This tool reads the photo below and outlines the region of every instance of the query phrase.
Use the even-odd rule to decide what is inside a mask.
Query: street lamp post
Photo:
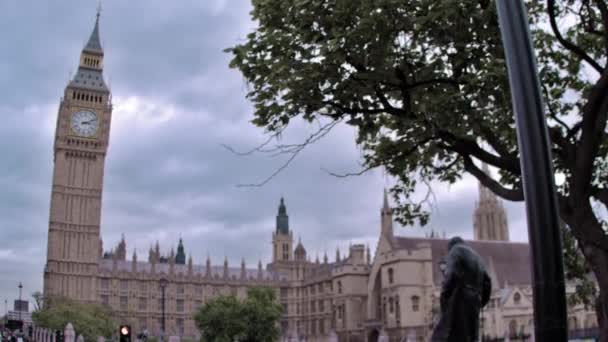
[[[567,313],[562,245],[557,201],[547,125],[545,119],[539,79],[534,54],[526,10],[522,0],[496,0],[499,24],[504,47],[517,133],[522,173],[522,179],[527,217],[532,269],[535,336],[537,341],[548,341],[563,342],[567,341]]]
[[[161,293],[162,291],[161,298],[161,328],[161,341],[164,341],[165,331],[165,290],[167,286],[168,281],[164,278],[161,278],[160,281]]]
[[[21,282],[20,282],[18,286],[19,290],[19,300],[18,313],[19,321],[21,321],[22,301],[21,303],[22,295],[22,290],[23,286]]]

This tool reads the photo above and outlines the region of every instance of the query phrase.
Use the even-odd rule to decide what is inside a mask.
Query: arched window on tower
[[[393,284],[394,280],[394,272],[393,268],[388,268],[388,280],[389,284]]]
[[[342,292],[342,285],[341,281],[337,281],[337,291],[340,295]]]

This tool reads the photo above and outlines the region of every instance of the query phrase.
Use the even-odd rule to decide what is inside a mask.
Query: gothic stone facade
[[[292,340],[325,341],[330,332],[335,332],[340,341],[374,341],[383,333],[393,341],[422,341],[427,339],[436,317],[442,275],[439,265],[447,250],[447,240],[433,237],[415,238],[395,236],[393,230],[393,214],[385,194],[377,243],[374,255],[362,244],[353,244],[342,258],[338,250],[331,263],[326,256],[311,262],[301,241],[295,247],[284,201],[280,203],[273,238],[273,261],[264,267],[258,260],[257,267],[248,268],[244,259],[239,267],[229,267],[227,260],[221,266],[213,266],[208,257],[204,265],[194,265],[192,258],[186,259],[181,240],[177,252],[162,258],[158,245],[149,251],[147,261],[139,261],[135,252],[129,261],[124,238],[113,252],[103,254],[100,232],[101,201],[105,158],[108,147],[112,109],[110,92],[103,79],[103,50],[100,44],[98,16],[93,32],[81,54],[78,72],[66,88],[59,109],[54,150],[54,170],[51,196],[47,259],[44,275],[44,292],[46,296],[64,296],[82,301],[103,303],[114,309],[121,321],[130,323],[136,331],[147,329],[155,335],[159,335],[163,297],[161,279],[167,280],[164,296],[168,334],[196,337],[198,333],[192,318],[196,309],[212,298],[222,295],[235,295],[242,299],[250,286],[269,286],[275,289],[285,311],[281,324],[284,335]],[[486,335],[502,337],[506,334],[529,333],[532,326],[532,302],[528,244],[509,242],[506,214],[499,200],[480,186],[480,197],[474,216],[474,241],[468,241],[483,257],[492,277],[494,289],[490,305],[483,313],[483,331]],[[593,312],[579,306],[570,309],[571,327],[594,327],[597,323]]]

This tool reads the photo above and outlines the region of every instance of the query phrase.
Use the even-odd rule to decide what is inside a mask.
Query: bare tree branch
[[[550,25],[554,34],[561,45],[581,58],[585,61],[596,70],[600,74],[603,72],[604,68],[603,68],[583,50],[578,46],[571,42],[565,39],[559,30],[556,20],[556,11],[555,0],[547,0],[547,4],[549,17],[550,21]]]
[[[364,168],[359,171],[355,172],[343,173],[342,174],[333,172],[328,170],[328,169],[322,167],[321,169],[330,175],[339,178],[343,178],[355,176],[360,176],[375,168],[375,166],[370,166]]]
[[[242,156],[250,155],[256,152],[259,152],[273,140],[280,136],[285,129],[287,127],[283,127],[278,131],[270,135],[267,140],[255,147],[250,150],[243,152],[236,151],[235,149],[230,146],[226,144],[219,144],[223,147],[233,153],[237,155]]]
[[[277,145],[271,149],[263,149],[259,147],[268,143],[263,144],[252,150],[253,152],[274,153],[274,156],[285,154],[289,155],[286,161],[270,175],[260,182],[254,183],[237,184],[237,187],[260,187],[266,184],[270,181],[291,164],[291,163],[300,152],[309,145],[316,142],[328,134],[331,130],[334,127],[343,120],[340,119],[334,120],[322,126],[301,143],[297,144],[285,144]],[[226,146],[230,151],[232,149]],[[277,136],[274,133],[273,137]]]
[[[512,201],[523,201],[524,199],[523,189],[520,187],[511,189],[504,187],[499,183],[491,178],[475,165],[472,160],[469,156],[463,156],[465,170],[472,174],[476,178],[478,179],[480,183],[494,192],[494,193],[503,198]]]
[[[551,104],[551,103],[548,90],[546,84],[541,82],[541,85],[545,94],[546,101],[545,102],[549,111],[550,117],[564,128],[569,135],[570,132],[570,127],[564,122],[560,119],[559,118],[557,113]]]

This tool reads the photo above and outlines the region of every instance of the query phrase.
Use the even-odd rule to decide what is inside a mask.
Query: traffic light
[[[62,330],[56,330],[55,334],[56,336],[55,342],[64,342],[64,334]]]
[[[119,335],[119,342],[131,342],[131,329],[130,325],[122,325],[120,326]]]

